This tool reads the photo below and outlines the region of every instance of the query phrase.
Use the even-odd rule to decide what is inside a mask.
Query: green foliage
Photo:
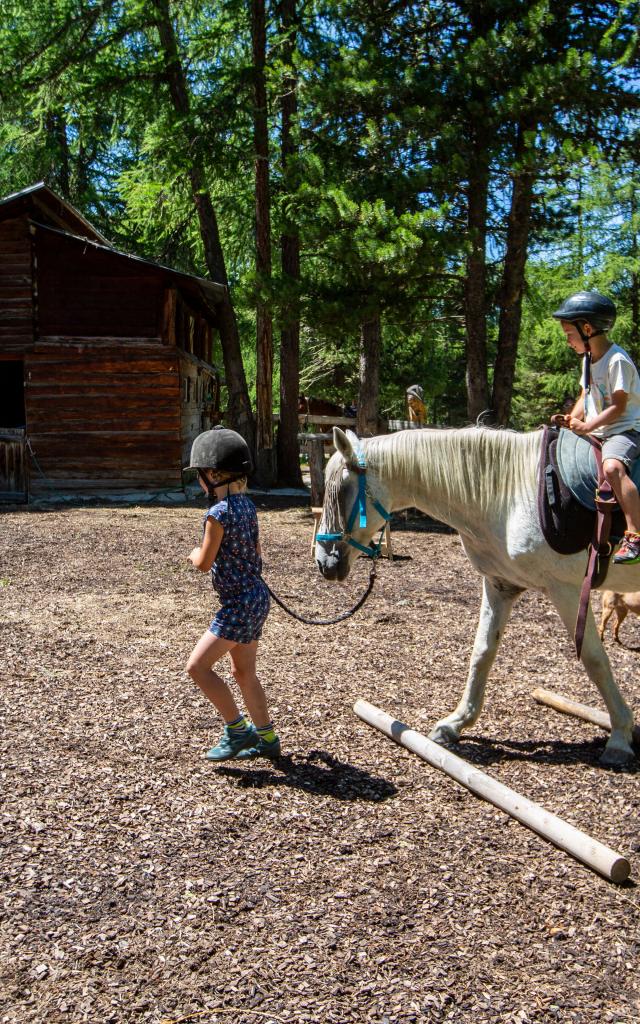
[[[457,2],[389,5],[385,0],[299,0],[296,48],[289,59],[275,3],[268,8],[268,73],[274,278],[255,281],[250,6],[237,0],[172,2],[171,12],[189,89],[189,117],[178,118],[170,98],[153,3],[134,0],[0,0],[0,194],[8,194],[43,179],[78,207],[117,246],[190,272],[206,274],[203,244],[189,177],[196,153],[217,215],[252,397],[255,379],[255,306],[257,294],[267,301],[279,328],[299,301],[302,324],[302,389],[347,403],[357,394],[359,324],[373,315],[383,319],[380,409],[391,417],[403,417],[406,386],[422,384],[432,420],[449,424],[464,422],[465,382],[463,278],[469,247],[466,216],[478,132],[489,171],[489,218],[487,226],[489,362],[494,359],[509,197],[514,175],[530,168],[535,178],[527,278],[513,409],[513,425],[534,427],[578,390],[578,365],[549,313],[570,291],[588,284],[612,295],[621,309],[615,336],[639,359],[637,113],[637,4],[595,1],[586,17],[565,0],[470,5]],[[280,153],[280,101],[292,75],[297,78],[296,155],[283,175]],[[281,275],[277,250],[281,233],[296,229],[302,244],[299,287]],[[524,125],[525,146],[517,152],[518,130]]]

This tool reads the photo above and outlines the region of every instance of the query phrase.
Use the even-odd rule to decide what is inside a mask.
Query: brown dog
[[[606,625],[614,612],[616,613],[616,622],[614,626],[614,639],[619,642],[619,631],[622,623],[630,611],[640,616],[640,592],[622,593],[610,591],[603,591],[602,614],[600,625],[600,639],[603,639]]]

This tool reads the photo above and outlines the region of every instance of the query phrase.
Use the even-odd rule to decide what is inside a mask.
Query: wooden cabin
[[[0,499],[20,502],[49,493],[91,493],[128,490],[162,490],[182,487],[181,467],[187,463],[193,437],[220,420],[220,376],[211,358],[223,286],[115,250],[77,211],[42,183],[0,200]]]

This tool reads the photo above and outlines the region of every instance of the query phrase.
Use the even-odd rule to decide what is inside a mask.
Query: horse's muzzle
[[[341,581],[345,579],[349,573],[350,569],[350,561],[345,550],[345,545],[341,543],[333,543],[327,546],[317,542],[315,552],[317,565],[321,574],[326,580],[333,581]]]

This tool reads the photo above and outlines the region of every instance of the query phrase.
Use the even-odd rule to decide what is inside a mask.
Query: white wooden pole
[[[472,766],[456,755],[364,700],[358,700],[354,706],[355,713],[363,720],[451,777],[477,795],[493,804],[613,882],[620,883],[628,878],[631,870],[629,860],[558,817]]]
[[[543,688],[536,688],[531,695],[539,703],[546,705],[560,712],[580,719],[596,725],[606,731],[611,732],[611,723],[609,713],[572,700]],[[633,732],[633,738],[635,743],[640,745],[640,727],[634,725]]]

